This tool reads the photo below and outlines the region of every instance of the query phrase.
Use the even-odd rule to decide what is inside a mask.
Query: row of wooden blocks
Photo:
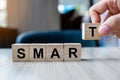
[[[81,58],[81,44],[79,43],[67,43],[61,44],[55,43],[57,44],[53,43],[55,44],[50,43],[52,44],[13,44],[12,47],[12,58],[13,62],[18,62],[33,61],[69,61],[80,60]]]

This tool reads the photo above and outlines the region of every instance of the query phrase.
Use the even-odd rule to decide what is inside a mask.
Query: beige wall
[[[7,7],[8,11],[8,26],[11,27],[16,28],[20,31],[18,32],[21,32],[36,30],[44,31],[59,30],[60,28],[60,24],[58,11],[57,10],[58,0],[8,0],[8,9]]]

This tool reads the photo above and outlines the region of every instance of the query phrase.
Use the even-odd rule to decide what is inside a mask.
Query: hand
[[[120,0],[100,0],[97,4],[93,5],[90,9],[90,15],[93,23],[100,23],[101,21],[100,15],[107,11],[107,16],[105,16],[105,20],[104,21],[100,27],[98,31],[101,36],[104,36],[109,34],[109,33],[113,34],[117,36],[119,36],[120,34],[116,33],[117,32],[119,32],[120,33]]]

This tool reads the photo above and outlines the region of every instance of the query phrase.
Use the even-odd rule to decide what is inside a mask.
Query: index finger
[[[90,8],[90,16],[92,20],[93,23],[99,23],[101,21],[100,16],[100,15],[106,11],[107,9],[107,5],[106,0],[102,0],[100,1],[94,5]]]

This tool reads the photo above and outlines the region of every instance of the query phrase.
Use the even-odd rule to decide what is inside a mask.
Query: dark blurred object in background
[[[11,46],[11,44],[15,43],[16,38],[18,34],[18,31],[16,29],[8,28],[1,28],[0,26],[0,48],[10,48]]]
[[[80,26],[82,22],[82,16],[79,15],[75,9],[72,10],[66,13],[62,14],[60,14],[61,24],[61,30],[66,30],[69,29],[67,30],[73,29],[71,30],[80,29]]]
[[[16,40],[16,43],[81,43],[82,45],[82,47],[95,47],[99,45],[97,45],[95,40],[82,40],[81,37],[82,35],[80,34],[82,34],[80,30],[61,30],[63,31],[58,31],[44,32],[37,31],[25,32],[19,35]]]

